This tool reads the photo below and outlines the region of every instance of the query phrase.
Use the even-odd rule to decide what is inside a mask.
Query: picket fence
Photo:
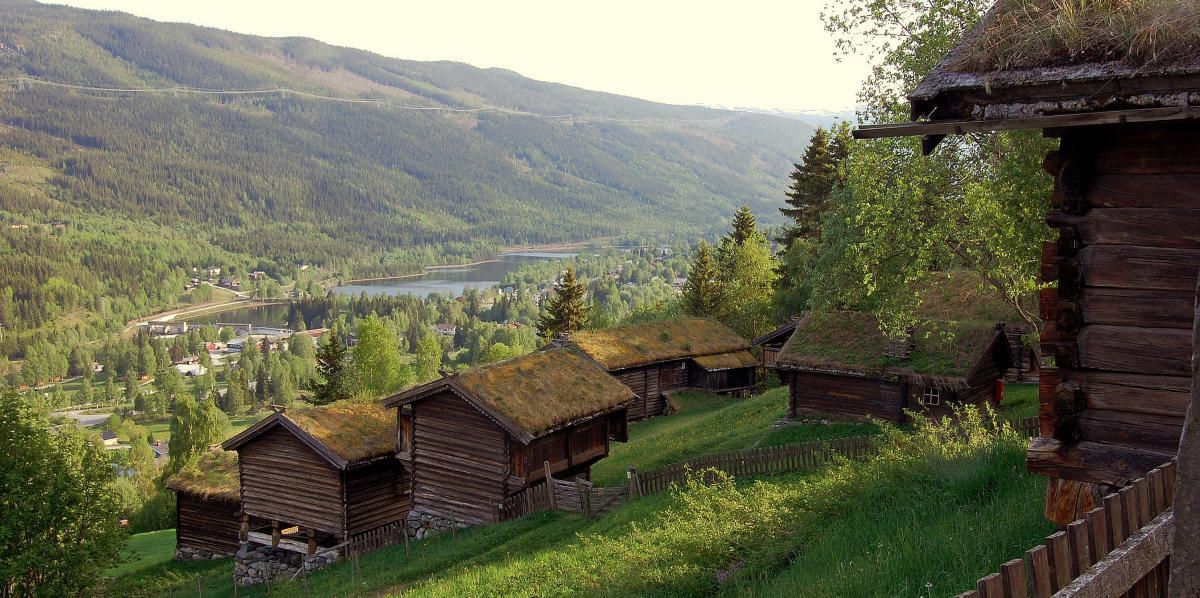
[[[1001,565],[999,571],[978,580],[976,589],[962,593],[956,598],[1020,598],[1149,597],[1166,595],[1173,521],[1172,505],[1174,500],[1175,464],[1173,460],[1160,466],[1119,491],[1105,497],[1101,507],[1089,511],[1084,518],[1069,524],[1066,529],[1046,537],[1045,543],[1026,551],[1024,559],[1015,559]]]

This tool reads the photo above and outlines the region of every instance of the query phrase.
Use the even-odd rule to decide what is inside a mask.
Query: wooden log
[[[1194,208],[1196,204],[1196,189],[1200,188],[1200,174],[1157,174],[1143,175],[1121,174],[1098,175],[1091,181],[1087,195],[1087,201],[1089,205],[1102,208]]]
[[[1197,280],[1196,302],[1192,336],[1194,350],[1191,357],[1192,388],[1176,462],[1170,466],[1167,493],[1173,498],[1174,510],[1178,523],[1173,539],[1175,548],[1171,556],[1169,588],[1171,596],[1200,596],[1200,534],[1196,534],[1200,526],[1200,280]]]
[[[1169,455],[1143,450],[1085,441],[1070,445],[1051,438],[1039,437],[1032,440],[1026,456],[1027,469],[1032,472],[1068,479],[1119,486],[1123,486],[1161,464]]]
[[[1083,327],[1076,337],[1079,367],[1100,370],[1180,376],[1190,376],[1188,360],[1191,350],[1191,335],[1188,331],[1176,329],[1159,329],[1119,326],[1092,325]]]
[[[1200,250],[1122,245],[1093,245],[1083,249],[1078,253],[1083,285],[1094,287],[1111,287],[1115,288],[1190,291],[1195,288],[1196,264],[1200,264]]]
[[[1048,225],[1055,228],[1070,227],[1064,230],[1072,230],[1077,232],[1079,242],[1083,245],[1126,245],[1190,249],[1200,249],[1200,211],[1193,206],[1186,208],[1115,208],[1089,211],[1083,215],[1053,213],[1047,217]]]

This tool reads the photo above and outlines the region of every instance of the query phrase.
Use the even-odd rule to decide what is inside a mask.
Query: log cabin
[[[241,504],[238,462],[236,453],[215,451],[204,454],[197,463],[186,468],[167,481],[166,488],[176,493],[176,560],[190,560],[194,556],[216,555],[221,556],[233,556],[240,548]]]
[[[779,353],[783,346],[792,335],[801,317],[791,317],[788,322],[758,337],[751,342],[752,346],[761,349],[761,365],[767,369],[775,364]]]
[[[1040,372],[1040,433],[1027,452],[1027,468],[1048,477],[1045,517],[1063,525],[1099,505],[1099,499],[1175,455],[1191,387],[1193,293],[1200,262],[1200,60],[1193,47],[1167,62],[1152,62],[1116,47],[1099,52],[1076,49],[1027,57],[1018,65],[980,51],[991,44],[1001,23],[1024,18],[999,2],[909,95],[913,122],[862,127],[855,137],[923,136],[923,150],[929,154],[946,135],[1028,129],[1059,140],[1042,164],[1054,181],[1045,222],[1057,232],[1057,239],[1042,246],[1041,280],[1051,286],[1040,293],[1041,349],[1056,365]],[[1033,22],[1021,30],[1044,31]]]
[[[242,540],[309,554],[353,540],[359,535],[406,519],[410,501],[406,473],[396,458],[396,423],[393,415],[376,401],[342,401],[321,407],[278,411],[222,443],[224,450],[237,451],[243,513]],[[261,521],[266,525],[251,525]]]
[[[608,454],[610,441],[627,441],[626,410],[635,393],[594,363],[570,349],[558,348],[537,352],[451,375],[383,399],[383,406],[396,409],[399,450],[395,458],[412,472],[412,522],[423,527],[432,519],[452,522],[456,525],[481,525],[499,521],[504,500],[543,480],[547,469],[556,479],[590,478],[590,466]]]
[[[1002,326],[986,321],[923,321],[902,338],[888,338],[873,315],[857,312],[829,311],[810,313],[797,323],[791,337],[783,344],[773,367],[789,387],[788,418],[803,414],[819,414],[853,418],[873,417],[898,423],[906,421],[906,410],[948,416],[956,405],[979,404],[999,399],[1000,381],[1012,362],[1012,352]]]
[[[755,384],[755,371],[759,361],[749,351],[749,343],[723,324],[704,318],[684,318],[594,331],[583,331],[570,334],[570,343],[635,392],[637,397],[629,407],[628,415],[631,422],[663,414],[668,408],[666,394],[685,389],[700,389],[717,393],[731,393],[747,390]]]

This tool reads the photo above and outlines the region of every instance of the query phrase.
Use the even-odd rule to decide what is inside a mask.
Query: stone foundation
[[[407,523],[410,537],[414,539],[424,539],[434,534],[469,527],[466,523],[458,522],[419,512],[411,511],[408,516]]]
[[[315,571],[337,561],[337,552],[330,552],[312,557],[305,563],[305,555],[296,552],[243,542],[242,548],[237,552],[234,571],[236,583],[240,586],[247,586],[292,579],[302,567],[309,571]]]
[[[233,554],[221,553],[217,553],[206,550],[184,546],[178,546],[175,551],[174,559],[181,562],[196,561],[215,560],[233,557]]]

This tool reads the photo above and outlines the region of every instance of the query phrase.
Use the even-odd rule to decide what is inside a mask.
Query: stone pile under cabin
[[[1200,55],[1193,49],[1172,62],[1156,64],[1131,56],[1095,60],[1096,54],[1063,52],[1028,58],[1025,64],[1001,67],[999,60],[980,61],[981,48],[992,47],[993,28],[1013,16],[1001,2],[910,93],[913,122],[862,128],[856,137],[923,136],[924,151],[931,152],[946,135],[1036,128],[1060,142],[1042,163],[1055,182],[1046,223],[1057,230],[1057,240],[1043,245],[1041,280],[1052,285],[1040,295],[1042,351],[1057,367],[1043,369],[1040,378],[1040,433],[1027,452],[1027,468],[1049,477],[1045,516],[1064,525],[1098,505],[1101,497],[1171,458],[1177,451],[1191,386],[1192,317],[1200,260]]]
[[[637,395],[627,411],[630,421],[639,420],[660,415],[668,411],[667,393],[680,390],[694,389],[717,393],[734,393],[747,391],[754,386],[758,360],[750,351],[750,344],[727,326],[712,320],[701,318],[684,318],[594,331],[577,332],[570,335],[569,342],[582,353],[600,365]]]
[[[789,388],[787,417],[815,414],[854,418],[872,417],[899,423],[906,421],[906,410],[936,415],[951,414],[955,405],[976,405],[999,401],[1003,386],[1002,378],[1014,359],[1003,324],[987,321],[925,320],[896,338],[886,335],[873,315],[858,312],[828,311],[812,313],[780,328],[781,334],[759,337],[772,342],[786,332],[787,339],[776,352],[771,366]]]

